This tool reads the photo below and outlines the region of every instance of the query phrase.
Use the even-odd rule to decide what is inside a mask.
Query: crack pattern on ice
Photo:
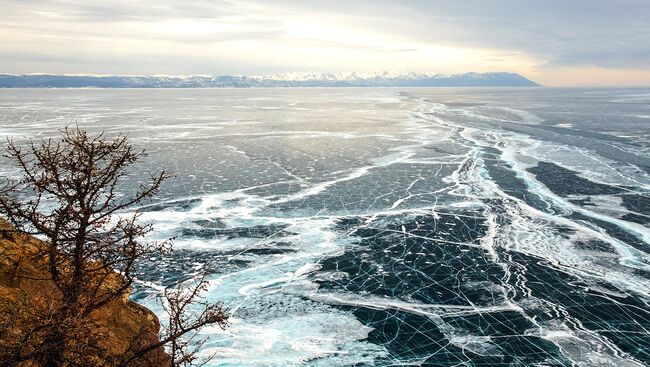
[[[36,90],[18,98],[2,90],[0,131],[18,138],[45,135],[74,115],[82,128],[127,131],[135,142],[151,151],[150,169],[173,166],[177,172],[161,201],[141,208],[144,219],[155,222],[154,239],[177,236],[174,255],[150,258],[141,265],[136,299],[156,309],[155,296],[164,288],[206,272],[210,274],[209,300],[223,300],[232,311],[232,325],[228,330],[205,329],[206,354],[216,354],[213,366],[639,366],[650,365],[650,153],[650,130],[636,116],[648,115],[635,104],[626,104],[626,91],[583,95],[576,91],[526,91],[489,93],[461,90],[367,90],[197,91],[163,91],[151,97],[132,96],[130,91],[63,91],[67,99]],[[632,135],[598,123],[596,107],[605,100],[620,114],[618,128],[637,132]],[[547,107],[552,104],[559,111],[573,111],[571,121]],[[137,173],[124,191],[137,187]],[[20,128],[9,124],[20,119]]]

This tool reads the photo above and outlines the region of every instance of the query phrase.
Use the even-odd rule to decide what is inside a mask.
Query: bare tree
[[[93,136],[75,126],[61,130],[61,138],[30,141],[22,147],[9,140],[5,156],[15,163],[21,174],[21,179],[8,182],[0,192],[0,210],[19,232],[39,235],[45,238],[44,244],[34,255],[33,264],[38,264],[56,288],[45,314],[31,315],[28,309],[14,310],[18,316],[15,322],[24,322],[12,343],[0,336],[0,362],[14,366],[27,361],[42,367],[95,365],[120,366],[139,364],[180,366],[195,362],[194,351],[188,351],[188,344],[182,339],[206,325],[215,324],[225,328],[228,319],[220,304],[201,303],[200,292],[206,284],[203,280],[192,286],[166,292],[165,308],[168,312],[170,321],[159,341],[147,342],[135,337],[126,351],[118,356],[107,356],[102,349],[102,331],[90,315],[108,304],[128,295],[135,279],[134,274],[138,261],[151,254],[171,252],[172,239],[160,242],[142,242],[141,238],[152,231],[152,224],[143,224],[137,210],[128,214],[127,209],[154,197],[169,174],[163,171],[149,176],[146,183],[125,194],[119,185],[125,180],[136,162],[147,155],[144,151],[135,150],[123,134],[109,140],[104,134]],[[151,361],[152,351],[167,345],[172,359],[167,361]],[[29,308],[29,304],[16,305]]]

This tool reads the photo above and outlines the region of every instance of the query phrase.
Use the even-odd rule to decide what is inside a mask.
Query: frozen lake
[[[204,271],[210,272],[209,299],[222,301],[231,309],[231,328],[204,330],[206,354],[217,353],[209,366],[618,366],[650,366],[650,89],[456,88],[360,89],[0,89],[0,135],[19,140],[57,135],[56,129],[73,122],[93,132],[127,133],[134,144],[149,151],[141,171],[171,170],[176,175],[165,184],[159,201],[143,208],[145,218],[155,222],[154,240],[176,236],[174,256],[150,259],[142,265],[137,300],[156,310],[155,297],[159,289]],[[143,177],[134,171],[133,181],[123,186],[126,192]],[[0,173],[11,176],[12,170],[1,160]]]

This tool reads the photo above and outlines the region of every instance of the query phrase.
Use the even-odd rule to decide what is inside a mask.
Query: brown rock
[[[47,260],[38,252],[45,244],[34,237],[16,232],[8,222],[0,218],[0,352],[21,345],[25,351],[37,353],[38,338],[26,338],[28,333],[41,323],[45,323],[49,311],[60,303],[61,294],[54,284],[44,266]],[[115,299],[93,312],[84,324],[90,332],[88,338],[90,345],[89,354],[93,353],[92,348],[98,347],[101,351],[95,365],[111,366],[133,350],[134,346],[142,347],[158,342],[159,320],[150,310],[129,300],[128,293],[121,298]],[[129,365],[134,366],[169,366],[170,358],[165,352],[162,346],[147,354],[147,359]],[[113,273],[107,284],[118,284],[123,280],[119,274]],[[19,363],[18,366],[32,366],[37,365],[30,361]],[[35,345],[25,345],[24,340]],[[74,340],[84,341],[82,337]]]

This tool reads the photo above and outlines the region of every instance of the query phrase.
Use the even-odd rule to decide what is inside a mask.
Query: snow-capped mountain
[[[516,73],[499,72],[454,74],[450,75],[418,72],[392,73],[384,71],[377,73],[359,73],[355,72],[343,73],[288,73],[258,76],[212,76],[200,75],[178,76],[155,75],[147,76],[67,75],[35,74],[16,75],[12,74],[0,74],[0,87],[91,87],[114,88],[252,88],[307,87],[447,87],[454,86],[461,87],[484,86],[539,86],[538,84]]]

